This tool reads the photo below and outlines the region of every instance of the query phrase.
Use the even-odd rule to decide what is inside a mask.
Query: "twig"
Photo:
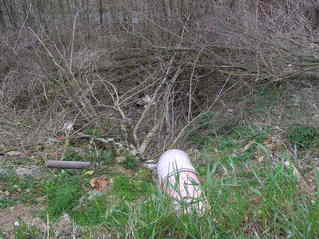
[[[121,108],[120,105],[120,101],[118,91],[114,84],[113,84],[109,81],[105,80],[103,81],[103,80],[98,74],[97,76],[101,81],[105,82],[110,86],[111,86],[112,90],[111,92],[107,86],[106,88],[110,95],[112,99],[114,105],[116,109],[120,114],[122,118],[123,119],[127,119],[124,112]],[[113,94],[112,92],[113,90]]]
[[[210,111],[211,111],[212,108],[221,97],[221,96],[225,94],[225,88],[228,83],[228,82],[230,79],[231,75],[230,74],[227,80],[226,80],[224,84],[220,90],[213,103],[208,107],[206,111],[199,114],[195,117],[182,128],[171,145],[171,148],[176,146],[176,145],[178,141],[184,134],[187,128],[188,128],[195,122],[202,117],[202,115]],[[237,84],[235,84],[230,88],[226,90],[229,90],[235,86]]]
[[[140,154],[144,154],[145,151],[147,147],[151,141],[153,137],[159,128],[162,123],[163,119],[162,117],[161,120],[156,123],[153,127],[148,133],[145,137],[145,138],[142,143],[138,149],[138,151]]]
[[[105,139],[106,138],[101,138],[94,136],[88,135],[81,133],[79,133],[77,134],[78,138],[89,138],[89,139],[97,141],[103,143],[111,143],[120,148],[125,148],[123,144],[116,142],[113,138],[109,138]]]
[[[29,31],[31,31],[31,32],[37,39],[45,50],[51,59],[54,64],[55,65],[63,72],[65,72],[65,68],[58,63],[55,58],[51,52],[45,44],[38,35],[38,34],[35,33],[32,28],[28,27]]]
[[[189,123],[191,121],[192,103],[193,86],[193,80],[195,72],[196,67],[202,53],[204,49],[203,47],[198,53],[192,67],[192,71],[191,73],[189,87],[189,95],[188,110],[188,114],[187,119]]]
[[[137,131],[138,131],[142,122],[146,116],[152,105],[155,101],[158,93],[161,88],[166,81],[167,81],[169,73],[170,73],[173,63],[175,59],[175,54],[170,60],[166,73],[163,79],[159,85],[156,89],[152,97],[150,103],[149,101],[141,116],[135,126],[133,130],[133,135],[134,139],[138,145]],[[140,145],[144,145],[142,149],[145,147],[145,142],[150,141],[149,139],[145,138],[143,143]],[[148,135],[147,137],[154,135],[152,134]],[[155,127],[152,129],[156,128],[157,130],[157,127]],[[139,153],[144,153],[144,151],[142,152]]]
[[[77,18],[79,14],[79,12],[77,12],[74,17],[73,25],[72,30],[72,37],[71,46],[70,53],[69,68],[69,73],[70,71],[71,75],[73,75],[72,73],[73,57],[74,47],[75,31],[76,24]]]

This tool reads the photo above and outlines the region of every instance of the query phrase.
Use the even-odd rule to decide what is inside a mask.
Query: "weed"
[[[135,178],[130,178],[126,176],[119,176],[114,179],[113,189],[113,193],[121,198],[122,200],[133,201],[140,198],[144,198],[150,195],[153,190],[153,186],[151,182],[147,182],[147,181]]]
[[[130,154],[128,154],[127,153],[126,158],[121,164],[124,168],[134,170],[138,168],[139,167],[139,163],[138,159],[134,156]]]
[[[203,114],[202,114],[200,118],[198,120],[198,128],[196,129],[213,129],[214,127],[212,123],[211,124],[213,117],[214,119],[215,115],[213,112],[207,112]]]
[[[227,150],[228,149],[232,149],[236,144],[237,143],[233,140],[231,139],[225,139],[219,144],[218,149],[218,150],[223,151]]]
[[[68,150],[64,155],[63,160],[66,161],[79,161],[83,160],[83,156],[82,156],[77,152],[71,151],[73,150]]]
[[[254,114],[259,114],[259,113],[263,114],[268,111],[273,107],[278,104],[283,95],[284,89],[283,87],[275,86],[273,83],[272,85],[263,87],[256,88],[256,95],[254,104],[250,107],[249,107],[243,110],[247,112],[247,113]]]
[[[100,162],[106,165],[112,164],[115,160],[115,153],[111,150],[101,150],[93,148],[91,149],[90,149],[87,157],[88,157],[90,161]]]
[[[95,225],[100,224],[105,221],[106,213],[107,208],[109,203],[106,200],[105,196],[101,196],[92,200],[86,205],[85,206],[80,208],[81,209],[73,210],[71,213],[72,218],[80,225],[86,225],[84,226],[91,225]]]
[[[110,164],[114,162],[115,158],[115,153],[111,150],[102,150],[100,154],[100,161],[104,162],[106,164]]]
[[[207,112],[203,114],[199,118],[194,126],[190,129],[188,133],[191,140],[194,144],[201,146],[210,144],[213,140],[213,137],[210,135],[213,135],[215,131],[215,127],[213,123],[212,125],[212,120],[214,116],[215,116],[213,112]],[[203,131],[206,131],[205,135],[201,135]]]
[[[263,219],[264,223],[268,226],[274,227],[274,218],[278,218],[277,220],[281,221],[282,224],[285,219],[281,216],[286,215],[291,215],[294,210],[297,192],[297,178],[293,174],[293,170],[287,168],[283,165],[278,165],[277,167],[269,171],[265,178],[263,187],[260,189],[263,196],[262,198],[263,202],[259,209],[260,215]]]
[[[42,196],[44,192],[42,188],[41,183],[31,177],[22,179],[14,175],[11,174],[6,176],[2,176],[1,180],[0,189],[4,191],[7,195],[3,198],[0,197],[0,209],[6,208],[15,205],[19,203],[36,203],[36,198]]]
[[[47,212],[51,218],[56,219],[65,212],[70,212],[72,208],[76,205],[79,199],[83,194],[83,190],[79,182],[81,182],[79,177],[76,176],[70,177],[70,175],[66,173],[62,173],[52,181],[48,182],[45,186],[48,200],[48,207]]]
[[[199,146],[200,147],[202,147],[208,145],[212,143],[214,139],[212,136],[208,136],[204,135],[205,136],[195,135],[195,134],[191,136],[192,143]]]
[[[317,129],[316,128],[302,125],[293,125],[288,128],[288,140],[293,144],[299,149],[308,149],[318,144],[319,142],[319,133]]]
[[[318,199],[312,201],[309,205],[309,207],[306,220],[307,220],[308,224],[310,227],[310,234],[317,235],[319,235],[319,219],[318,221],[319,215],[319,198],[316,198]],[[309,231],[309,228],[308,229]],[[306,233],[306,230],[305,231]]]
[[[103,133],[100,129],[92,128],[88,128],[86,129],[85,129],[84,133],[88,135],[94,136],[97,137],[103,137],[104,134]]]
[[[252,125],[247,125],[245,126],[234,128],[230,135],[231,138],[235,140],[239,140],[243,139],[248,140],[253,140],[257,142],[255,143],[260,143],[264,141],[271,133],[271,130],[267,128],[262,128]]]
[[[43,232],[41,232],[41,230],[34,226],[26,224],[22,220],[18,220],[16,223],[18,224],[15,229],[15,238],[18,239],[30,239],[39,238],[43,238],[44,236]]]
[[[105,164],[109,164],[113,163],[115,159],[115,155],[113,151],[111,150],[105,150],[93,148],[91,149],[90,149],[88,153],[84,154],[80,154],[80,153],[69,150],[64,154],[63,160],[68,161],[77,161],[88,160],[94,162],[100,162]]]
[[[132,214],[133,208],[125,201],[121,201],[121,202],[111,207],[110,208],[107,212],[106,217],[104,222],[104,226],[105,224],[109,230],[116,231],[117,233],[125,235],[127,230],[128,224],[130,217],[132,218]]]
[[[149,169],[144,168],[140,168],[137,173],[138,177],[143,180],[145,180],[151,182],[152,182],[153,178],[153,175],[151,170]]]
[[[129,233],[134,233],[135,238],[165,238],[175,236],[178,238],[178,233],[179,223],[176,213],[172,210],[170,202],[167,198],[160,194],[155,193],[151,199],[148,199],[136,205],[134,204],[127,203],[127,201],[122,201],[117,205],[112,207],[107,210],[106,216],[104,223],[110,230],[114,230],[123,237]]]
[[[270,86],[266,87],[262,87],[258,89],[260,97],[261,96],[275,97],[280,95],[281,93],[282,95],[282,90],[278,87],[272,86],[268,87]]]

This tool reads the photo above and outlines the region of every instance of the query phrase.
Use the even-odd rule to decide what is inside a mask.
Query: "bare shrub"
[[[127,135],[117,136],[144,157],[155,154],[167,148],[183,144],[182,140],[188,128],[196,122],[202,114],[222,106],[222,99],[226,96],[233,96],[242,91],[251,91],[260,84],[284,80],[309,70],[309,65],[303,64],[309,56],[313,57],[317,46],[315,40],[317,35],[316,28],[318,20],[315,5],[312,1],[255,1],[251,0],[205,1],[170,0],[168,1],[123,1],[103,5],[98,1],[92,1],[85,4],[81,1],[69,6],[51,2],[41,15],[33,15],[32,4],[26,9],[25,22],[16,18],[15,29],[1,39],[1,49],[5,49],[1,59],[0,73],[1,79],[0,99],[3,111],[29,118],[31,128],[37,125],[38,129],[32,132],[32,139],[37,134],[42,139],[58,132],[64,120],[76,120],[83,128],[92,125],[102,125],[106,119],[114,120],[114,127],[121,128],[123,121],[127,126]],[[11,24],[5,21],[8,17],[3,16],[2,25]],[[14,140],[14,134],[10,133],[10,137]],[[39,120],[44,123],[36,125]],[[37,7],[46,8],[42,5]]]

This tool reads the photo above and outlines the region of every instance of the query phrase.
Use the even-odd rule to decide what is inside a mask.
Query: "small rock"
[[[68,214],[64,214],[54,226],[55,234],[57,237],[62,238],[73,238],[71,237],[74,232],[74,226],[70,217]]]
[[[0,153],[0,161],[5,159],[5,154],[4,153]]]
[[[73,147],[73,151],[77,153],[88,153],[86,149],[85,148],[77,147]]]
[[[143,162],[143,167],[153,170],[156,170],[157,166],[157,162],[156,162],[153,160],[150,160],[146,161],[144,164]]]
[[[117,163],[123,163],[127,158],[124,156],[117,156],[115,159]]]
[[[29,176],[34,177],[38,177],[42,175],[42,172],[40,168],[35,166],[30,168],[26,168],[20,167],[22,168],[17,168],[16,171],[17,176],[21,177],[25,177]]]
[[[89,201],[94,199],[95,198],[100,196],[103,195],[103,192],[98,192],[100,191],[92,190],[94,191],[90,191],[88,194],[88,199]]]
[[[6,168],[0,168],[0,177],[6,177],[10,175],[10,170]]]
[[[0,189],[0,200],[6,199],[10,194],[8,191],[1,191]]]
[[[12,156],[12,157],[16,156],[20,156],[24,153],[17,151],[10,151],[5,154],[8,156]]]
[[[46,142],[47,144],[51,145],[56,144],[61,142],[62,141],[56,138],[50,137],[49,137]]]
[[[312,117],[312,119],[318,121],[319,119],[319,114],[314,114]]]

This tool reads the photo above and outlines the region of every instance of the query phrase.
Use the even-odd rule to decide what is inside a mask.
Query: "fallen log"
[[[46,167],[51,168],[66,168],[79,169],[88,168],[92,166],[91,162],[81,161],[68,161],[52,160],[48,160],[46,163]]]

